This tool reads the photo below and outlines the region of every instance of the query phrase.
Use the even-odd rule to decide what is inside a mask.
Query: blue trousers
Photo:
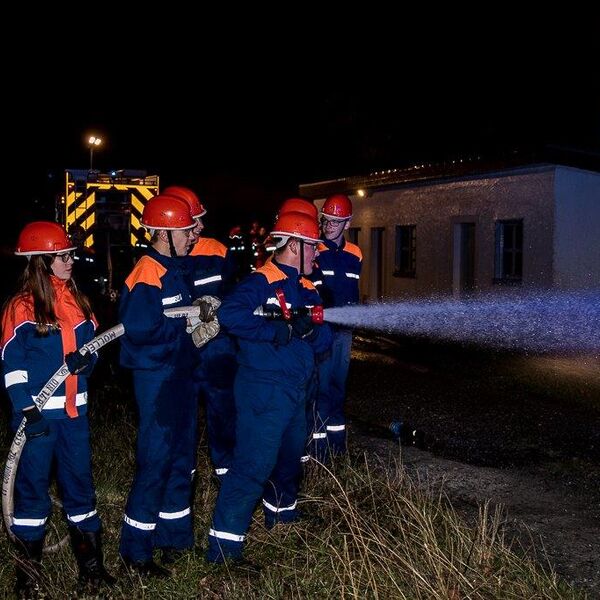
[[[232,338],[224,334],[219,334],[216,338],[210,341],[201,351],[199,365],[196,369],[194,375],[200,396],[205,398],[208,441],[210,454],[213,466],[217,475],[221,476],[226,473],[232,461],[235,442],[235,404],[233,387],[237,369],[236,352],[235,344]]]
[[[237,414],[236,443],[232,465],[222,483],[217,499],[210,531],[207,558],[209,562],[221,562],[225,557],[237,558],[241,556],[244,540],[257,502],[262,498],[266,526],[270,527],[277,522],[291,522],[298,518],[296,505],[301,473],[300,459],[304,450],[306,435],[306,386],[289,381],[277,380],[266,373],[240,366],[235,383],[235,394]]]
[[[92,478],[88,419],[86,415],[74,418],[48,419],[49,435],[26,440],[18,467],[15,482],[14,523],[11,531],[20,539],[27,541],[35,541],[44,537],[47,519],[51,511],[51,500],[48,492],[51,480],[51,466],[56,459],[56,473],[64,512],[69,524],[87,532],[97,532],[100,528],[101,524],[95,508],[96,501]],[[15,431],[23,417],[17,413],[13,418],[12,424]]]
[[[139,424],[136,454],[136,471],[126,506],[120,544],[120,552],[122,556],[135,561],[151,561],[153,547],[192,548],[194,543],[192,523],[192,475],[195,469],[197,422],[197,406],[191,374],[184,378],[165,378],[162,374],[143,371],[134,371],[134,385],[139,414]]]
[[[331,354],[326,358],[318,363],[318,390],[313,414],[312,443],[310,450],[312,456],[323,462],[327,461],[330,454],[344,454],[346,450],[346,421],[344,411],[344,405],[346,394],[346,383],[350,362],[352,338],[352,330],[342,329],[334,332]]]

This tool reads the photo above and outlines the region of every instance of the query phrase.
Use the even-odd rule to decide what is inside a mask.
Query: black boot
[[[41,562],[44,539],[32,541],[21,540],[17,538],[16,542],[17,550],[16,575],[16,585],[15,590],[18,598],[23,599],[34,599],[39,596],[41,580]]]
[[[101,585],[112,585],[116,583],[116,579],[107,572],[103,563],[103,556],[101,536],[100,531],[96,532],[84,532],[75,527],[69,527],[72,548],[79,568],[79,576],[78,581],[80,588],[91,588],[92,591],[97,591]]]
[[[159,565],[152,560],[142,561],[135,561],[125,557],[122,557],[125,565],[129,571],[143,577],[154,578],[165,578],[171,576],[171,571]]]

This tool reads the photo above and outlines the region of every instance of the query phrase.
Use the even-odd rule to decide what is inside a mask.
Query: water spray
[[[343,326],[382,332],[474,344],[482,346],[539,352],[555,352],[600,353],[600,290],[591,291],[523,293],[516,295],[485,295],[465,300],[438,298],[389,302],[328,308],[324,312],[324,321]]]

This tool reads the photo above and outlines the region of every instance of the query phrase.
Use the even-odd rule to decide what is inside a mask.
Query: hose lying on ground
[[[26,439],[24,432],[26,420],[23,419],[17,430],[10,448],[5,467],[2,488],[2,509],[4,522],[10,539],[15,542],[15,537],[11,529],[13,522],[14,498],[14,487],[17,469]],[[40,411],[58,388],[70,374],[67,365],[63,364],[44,386],[34,401]],[[96,352],[106,345],[124,334],[125,330],[123,324],[118,324],[99,335],[83,346],[78,350],[83,354]],[[167,309],[163,313],[170,318],[198,316],[201,310],[197,305]],[[68,536],[66,536],[56,544],[45,547],[44,552],[53,552],[68,542]]]

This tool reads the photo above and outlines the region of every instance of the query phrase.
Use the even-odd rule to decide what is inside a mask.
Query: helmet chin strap
[[[177,253],[173,242],[172,230],[167,230],[167,235],[169,246],[171,257],[177,257]]]
[[[300,239],[299,238],[300,246],[300,267],[299,272],[301,276],[305,276],[304,269],[304,240]]]

